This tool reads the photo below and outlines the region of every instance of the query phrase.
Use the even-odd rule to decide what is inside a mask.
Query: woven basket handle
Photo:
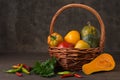
[[[69,4],[67,5],[66,5],[61,8],[56,12],[51,21],[50,28],[50,34],[54,33],[53,32],[53,29],[56,19],[65,9],[71,8],[75,7],[73,8],[82,8],[87,10],[94,14],[97,19],[99,22],[101,31],[100,42],[99,46],[102,51],[104,47],[105,37],[105,29],[104,24],[98,12],[92,8],[86,5],[80,4]]]

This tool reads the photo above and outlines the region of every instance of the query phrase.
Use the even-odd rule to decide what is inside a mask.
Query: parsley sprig
[[[56,62],[56,58],[54,57],[53,57],[49,59],[44,62],[41,62],[37,61],[33,67],[32,71],[31,72],[44,77],[49,77],[55,75],[54,70]]]

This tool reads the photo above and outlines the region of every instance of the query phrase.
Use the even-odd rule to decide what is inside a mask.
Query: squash
[[[88,75],[94,73],[94,72],[105,71],[109,71],[114,69],[115,67],[115,62],[113,58],[110,54],[106,53],[102,53],[104,54],[101,54],[94,59],[94,60],[89,63],[83,65],[82,67],[82,71],[86,74]]]
[[[90,46],[90,47],[95,48],[99,46],[100,35],[98,30],[93,26],[92,27],[89,21],[88,24],[88,25],[83,27],[82,32],[81,30],[81,34],[82,40],[86,41]]]

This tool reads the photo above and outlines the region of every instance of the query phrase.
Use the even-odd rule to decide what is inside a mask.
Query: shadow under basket
[[[53,17],[50,25],[50,34],[54,33],[53,32],[53,27],[56,19],[60,13],[66,9],[74,7],[77,8],[82,8],[87,10],[94,14],[98,20],[100,24],[101,34],[100,38],[99,47],[95,48],[82,49],[72,48],[63,48],[53,47],[49,47],[48,49],[50,56],[52,56],[56,57],[58,63],[57,66],[61,66],[64,70],[70,70],[72,71],[77,70],[81,70],[82,66],[87,63],[91,61],[99,55],[100,55],[100,54],[103,50],[105,38],[105,31],[104,24],[99,14],[92,8],[86,5],[80,4],[70,4],[66,5],[59,9]]]

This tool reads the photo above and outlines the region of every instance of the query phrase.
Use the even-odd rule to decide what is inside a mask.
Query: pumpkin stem
[[[90,28],[91,24],[89,20],[87,23]]]

